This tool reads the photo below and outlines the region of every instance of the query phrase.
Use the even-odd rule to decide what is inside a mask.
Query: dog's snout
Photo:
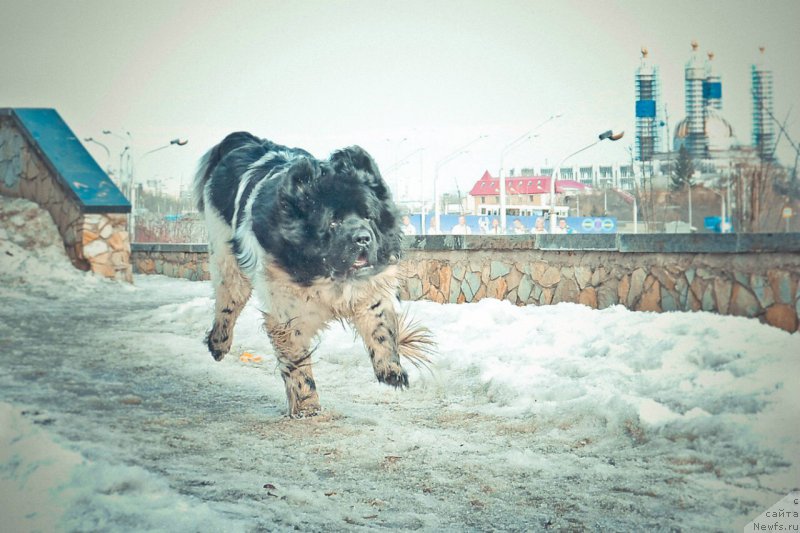
[[[363,247],[370,245],[372,239],[371,235],[369,231],[365,229],[360,229],[354,234],[353,239],[356,244]]]

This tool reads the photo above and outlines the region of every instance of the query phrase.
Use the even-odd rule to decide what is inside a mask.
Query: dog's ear
[[[316,200],[316,195],[313,191],[316,185],[320,172],[319,164],[309,158],[302,157],[295,160],[292,164],[286,171],[286,178],[280,192],[281,196],[293,206],[303,211],[312,207]]]
[[[368,186],[374,190],[376,194],[381,200],[385,199],[389,196],[389,192],[385,182],[382,177],[376,163],[367,151],[358,146],[352,146],[334,152],[330,157],[330,161],[336,173],[348,173],[357,172]]]

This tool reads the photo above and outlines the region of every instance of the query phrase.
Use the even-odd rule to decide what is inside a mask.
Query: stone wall
[[[442,303],[469,303],[488,297],[507,300],[516,305],[545,305],[563,302],[573,302],[600,309],[615,305],[641,311],[702,311],[751,317],[792,332],[797,331],[800,312],[800,234],[765,235],[660,235],[473,237],[446,237],[408,238],[402,268],[405,278],[400,291],[401,298],[408,300],[429,300]],[[209,279],[205,245],[153,245],[135,244],[133,248],[134,270],[140,273],[155,273],[190,279]]]
[[[86,213],[81,203],[55,174],[46,162],[45,157],[28,140],[9,114],[0,114],[0,194],[28,199],[38,204],[49,212],[62,236],[67,254],[75,266],[82,270],[90,270],[104,276],[132,282],[132,268],[130,262],[130,246],[127,228],[127,215],[111,213]]]
[[[203,280],[210,280],[208,261],[207,244],[175,244],[153,243],[133,243],[132,248],[132,262],[134,272],[144,274],[158,274],[176,278],[181,278],[194,281]]]

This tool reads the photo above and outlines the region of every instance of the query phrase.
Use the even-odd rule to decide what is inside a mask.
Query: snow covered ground
[[[573,304],[522,308],[491,299],[468,305],[408,304],[411,313],[432,330],[439,345],[432,372],[410,368],[412,388],[399,392],[376,382],[365,350],[350,330],[336,324],[323,335],[315,355],[315,375],[325,413],[310,420],[287,420],[283,386],[256,308],[249,305],[236,328],[233,352],[221,363],[214,362],[201,342],[213,316],[209,283],[137,276],[133,285],[104,280],[71,268],[48,216],[27,201],[0,199],[0,517],[3,531],[114,531],[402,530],[741,530],[742,526],[798,486],[800,450],[800,337],[747,319],[700,313],[632,313],[619,306],[600,311]],[[238,357],[244,350],[263,357],[262,362],[243,362]]]

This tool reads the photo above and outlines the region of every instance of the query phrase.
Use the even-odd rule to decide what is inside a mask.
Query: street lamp
[[[435,166],[434,185],[434,213],[436,230],[441,232],[440,223],[440,205],[437,186],[439,170],[447,163],[461,155],[467,153],[467,148],[473,144],[489,136],[484,134],[479,136],[456,150],[437,162]]]
[[[537,131],[546,124],[555,119],[564,115],[560,113],[555,115],[552,115],[538,125],[533,129],[516,139],[504,147],[501,151],[499,178],[500,194],[499,198],[500,204],[500,213],[501,229],[502,233],[506,233],[506,192],[504,160],[506,154],[521,143],[523,141],[538,137],[535,133]]]
[[[135,214],[136,192],[134,181],[135,175],[133,171],[133,166],[131,166],[130,179],[131,192],[130,195],[131,210],[130,215],[130,242],[134,242],[135,236]],[[139,160],[139,162],[143,161],[145,157],[155,152],[168,148],[173,145],[178,146],[185,146],[189,141],[185,139],[175,138],[165,145],[155,148],[144,153]]]
[[[557,226],[557,218],[555,210],[556,205],[555,192],[555,183],[560,171],[561,166],[570,158],[586,150],[607,139],[611,141],[619,141],[623,136],[625,132],[615,133],[610,129],[598,135],[598,140],[568,155],[561,160],[555,168],[552,176],[550,180],[550,231]]]
[[[84,138],[84,142],[90,142],[98,145],[104,149],[107,155],[107,159],[106,172],[110,174],[111,173],[110,156],[110,150],[105,144],[100,142],[91,137]]]

